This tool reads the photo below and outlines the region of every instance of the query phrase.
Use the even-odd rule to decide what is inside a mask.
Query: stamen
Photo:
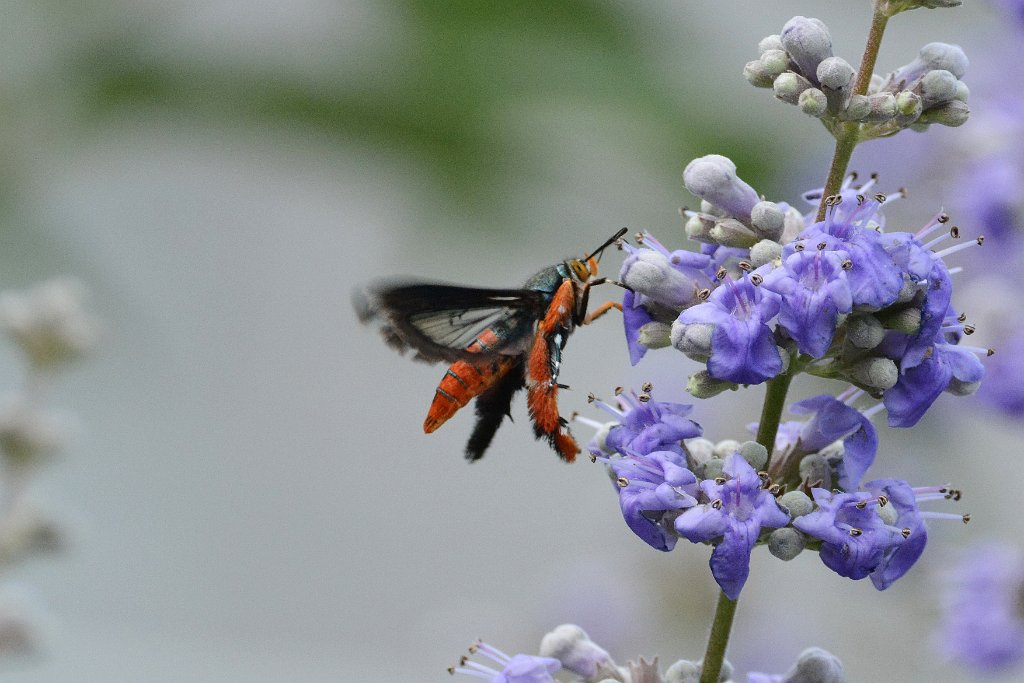
[[[714,509],[719,510],[723,507],[723,503],[721,499],[715,499],[715,500],[711,502],[711,505]]]
[[[978,236],[975,240],[954,246],[934,253],[935,258],[943,259],[946,257],[965,249],[983,245],[984,241],[984,236]]]
[[[649,381],[645,382],[641,385],[641,391],[645,393],[650,393],[653,389],[653,384]]]

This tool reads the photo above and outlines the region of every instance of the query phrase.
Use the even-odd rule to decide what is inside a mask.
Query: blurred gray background
[[[799,192],[822,184],[831,146],[820,124],[746,84],[740,72],[760,41],[795,14],[816,15],[832,28],[837,53],[857,64],[868,24],[869,2],[685,2],[344,0],[62,3],[6,2],[0,23],[0,286],[23,287],[52,275],[75,274],[88,284],[105,333],[97,354],[54,387],[52,401],[78,415],[81,433],[32,491],[73,527],[71,551],[16,568],[6,579],[32,585],[49,612],[46,652],[0,663],[5,681],[440,681],[468,643],[481,636],[505,650],[534,652],[544,632],[564,621],[578,622],[617,657],[700,658],[717,591],[706,567],[709,548],[685,544],[669,555],[653,552],[627,530],[603,470],[585,461],[568,467],[532,438],[521,402],[483,461],[470,467],[460,457],[473,420],[462,413],[429,437],[420,428],[442,370],[400,359],[355,320],[348,297],[359,284],[385,275],[412,275],[479,285],[514,286],[542,267],[593,247],[621,226],[651,230],[670,247],[683,246],[678,207],[694,200],[681,188],[681,170],[693,156],[718,152],[735,158],[742,176],[770,198],[799,203]],[[1019,451],[1020,428],[984,414],[968,400],[944,399],[914,433],[883,432],[877,473],[927,484],[954,480],[965,490],[974,525],[933,524],[928,560],[886,593],[834,576],[810,553],[786,565],[759,549],[741,602],[730,658],[739,670],[783,671],[810,644],[840,655],[852,680],[965,680],[930,649],[927,636],[936,614],[934,575],[968,537],[1019,536],[1018,502],[1003,472]],[[585,395],[652,380],[659,400],[681,400],[690,364],[677,354],[657,353],[630,369],[615,315],[575,334],[565,357],[562,411],[586,410]],[[987,7],[970,1],[965,9],[907,13],[891,22],[877,70],[895,69],[932,40],[962,43],[970,56],[987,49],[1002,29]],[[913,191],[888,215],[913,230],[938,210],[942,188],[931,185],[918,140],[891,149],[869,144],[853,165]],[[697,405],[695,415],[713,439],[741,437],[762,396],[755,390]],[[15,357],[3,350],[0,379],[17,381]],[[621,256],[611,252],[601,265],[614,274]],[[959,132],[929,132],[940,143]]]

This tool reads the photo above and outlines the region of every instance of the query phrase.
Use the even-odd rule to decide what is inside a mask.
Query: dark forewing
[[[477,420],[466,447],[465,456],[467,460],[472,461],[480,459],[491,442],[497,430],[506,416],[510,417],[510,406],[514,394],[524,386],[523,360],[519,360],[502,378],[498,383],[477,397],[474,404]]]
[[[423,283],[386,283],[355,295],[354,302],[358,314],[363,323],[379,319],[381,332],[388,344],[402,351],[410,348],[416,350],[416,358],[430,362],[464,360],[480,360],[492,354],[512,355],[523,352],[524,337],[544,311],[544,293],[530,289],[487,289]],[[497,336],[485,351],[469,352],[466,347],[485,330],[493,330]]]

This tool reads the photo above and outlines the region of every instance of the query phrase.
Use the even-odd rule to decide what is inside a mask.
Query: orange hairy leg
[[[457,361],[449,367],[435,391],[435,395],[423,425],[424,432],[432,433],[470,401],[496,384],[516,363],[518,358],[514,356],[501,356],[476,364],[463,360]],[[490,329],[480,335],[466,349],[478,352],[497,342],[497,338]]]
[[[608,301],[594,309],[594,310],[584,318],[583,324],[589,324],[602,316],[612,309],[622,311],[622,305],[620,302],[612,301]]]
[[[527,361],[528,389],[528,408],[538,435],[545,435],[562,458],[569,462],[573,461],[579,449],[572,437],[562,430],[562,422],[558,412],[557,399],[558,386],[552,373],[552,344],[558,350],[561,344],[553,338],[559,334],[567,334],[570,329],[575,302],[575,294],[572,282],[566,281],[556,291],[545,316],[538,324],[538,329]]]

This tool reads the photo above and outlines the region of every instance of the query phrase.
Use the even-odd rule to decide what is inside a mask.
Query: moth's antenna
[[[593,252],[590,254],[583,257],[583,262],[588,262],[591,258],[598,257],[598,261],[602,252],[622,237],[628,230],[628,228],[623,227]]]

